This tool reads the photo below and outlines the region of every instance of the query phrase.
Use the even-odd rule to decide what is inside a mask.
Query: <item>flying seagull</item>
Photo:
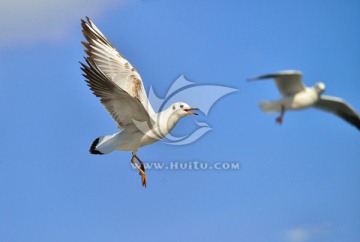
[[[174,127],[180,118],[190,115],[196,115],[192,110],[198,110],[181,101],[173,104],[167,109],[159,113],[155,113],[147,97],[141,77],[137,71],[115,48],[88,17],[87,21],[81,20],[82,32],[87,41],[82,43],[85,47],[85,53],[88,55],[85,58],[87,65],[80,62],[82,71],[87,83],[94,95],[98,97],[106,109],[115,121],[121,131],[111,135],[100,136],[94,140],[90,148],[90,153],[100,155],[109,153],[115,150],[132,151],[131,163],[138,169],[142,179],[142,186],[146,188],[146,176],[144,164],[137,155],[137,152],[140,147],[151,144],[165,137]]]
[[[283,121],[284,114],[286,110],[295,110],[304,109],[310,107],[314,107],[335,114],[360,130],[360,117],[353,107],[352,107],[343,100],[336,97],[321,95],[325,90],[325,84],[321,82],[317,83],[312,87],[306,87],[302,81],[302,74],[300,71],[290,70],[285,71],[281,71],[277,73],[263,75],[255,77],[249,79],[249,81],[267,79],[273,78],[282,97],[281,99],[273,101],[264,101],[259,103],[261,110],[268,113],[280,112],[280,116],[276,118],[276,122],[281,124]]]

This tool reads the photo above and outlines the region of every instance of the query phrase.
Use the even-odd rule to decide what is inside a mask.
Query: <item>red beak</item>
[[[189,109],[185,109],[183,110],[189,114],[195,115],[199,115],[198,114],[190,111],[193,110],[200,110],[197,108],[187,108]]]

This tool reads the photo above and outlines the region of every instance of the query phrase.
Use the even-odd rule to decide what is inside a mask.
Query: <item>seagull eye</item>
[[[173,108],[174,111],[175,109],[175,105],[174,104],[172,108]]]
[[[180,105],[180,108],[183,108],[184,106],[185,105]]]

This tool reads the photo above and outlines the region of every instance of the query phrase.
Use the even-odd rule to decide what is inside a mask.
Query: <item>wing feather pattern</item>
[[[291,70],[287,71],[283,71],[276,73],[263,75],[255,77],[249,79],[250,81],[257,80],[270,79],[274,79],[275,82],[279,91],[283,96],[292,95],[305,90],[306,88],[302,81],[302,73],[298,71],[294,71]]]
[[[86,58],[87,65],[81,63],[84,74],[83,75],[86,79],[87,84],[93,92],[95,96],[99,97],[101,102],[114,119],[118,124],[120,128],[124,129],[128,129],[132,127],[135,127],[134,120],[141,122],[147,122],[150,128],[151,123],[151,119],[148,113],[145,109],[143,105],[136,99],[131,96],[125,91],[118,86],[107,77],[96,65],[90,58]]]
[[[82,42],[85,48],[85,53],[89,56],[85,59],[91,60],[90,62],[110,80],[127,93],[142,104],[151,117],[156,116],[150,104],[146,94],[142,80],[138,72],[116,49],[107,39],[89,18],[87,18],[87,22],[81,19],[82,31],[87,42]]]
[[[360,117],[353,107],[352,107],[343,100],[339,98],[335,97],[328,96],[322,95],[319,100],[319,101],[313,106],[324,111],[330,112],[336,115],[354,126],[358,129],[360,130]]]

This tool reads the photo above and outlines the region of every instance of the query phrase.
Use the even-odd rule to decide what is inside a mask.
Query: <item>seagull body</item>
[[[115,121],[121,131],[111,135],[100,136],[94,140],[89,150],[91,154],[106,154],[115,150],[132,151],[132,157],[131,161],[142,176],[142,185],[146,187],[146,180],[145,169],[142,161],[137,157],[136,153],[140,147],[151,144],[160,140],[166,136],[175,126],[179,119],[185,116],[193,114],[192,110],[198,110],[182,102],[175,103],[165,110],[159,113],[155,113],[148,99],[140,76],[136,69],[118,52],[88,17],[86,22],[81,19],[82,31],[84,36],[88,42],[81,42],[85,47],[85,53],[89,56],[85,57],[86,64],[81,63],[83,72],[89,87],[93,92],[95,96],[99,97],[101,102]],[[135,159],[141,164],[136,164]]]
[[[94,152],[89,153],[94,153],[99,152],[102,154],[106,154],[111,152],[115,150],[130,151],[136,153],[138,148],[155,143],[163,138],[174,128],[176,124],[182,116],[177,113],[172,113],[172,108],[169,108],[158,114],[156,114],[158,122],[152,124],[152,128],[148,127],[146,122],[145,128],[141,128],[142,124],[134,123],[134,127],[129,127],[119,132],[112,135],[102,136],[95,140],[92,145]],[[184,103],[178,103],[173,105],[180,105]]]
[[[325,84],[321,82],[317,83],[312,87],[306,87],[302,81],[302,73],[299,71],[289,70],[271,74],[263,75],[248,79],[251,80],[274,79],[277,87],[282,96],[281,99],[273,101],[263,101],[259,103],[261,110],[267,113],[271,113],[280,112],[280,116],[275,121],[280,124],[282,123],[284,114],[286,110],[298,110],[313,107],[335,114],[360,130],[360,116],[353,108],[342,99],[336,97],[321,95],[325,90]]]
[[[286,110],[298,110],[307,108],[313,105],[317,102],[319,97],[315,90],[311,88],[308,88],[303,91],[299,93],[297,93],[293,95],[284,95],[281,99],[273,101],[264,101],[259,103],[260,108],[265,112],[270,113],[281,112],[282,107]]]

